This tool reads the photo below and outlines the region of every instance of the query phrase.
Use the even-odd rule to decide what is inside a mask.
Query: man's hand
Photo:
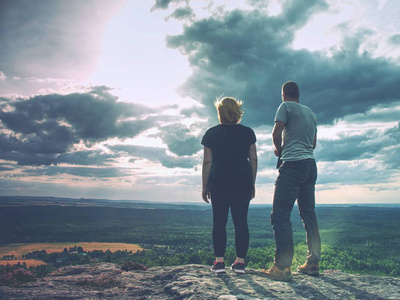
[[[280,154],[278,150],[278,149],[275,148],[274,151],[275,156],[279,157],[280,155]]]

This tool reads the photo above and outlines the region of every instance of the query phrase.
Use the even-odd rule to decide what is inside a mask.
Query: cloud
[[[295,49],[291,48],[296,33],[314,14],[329,9],[325,1],[285,1],[281,15],[269,16],[261,10],[247,10],[219,11],[209,17],[197,20],[185,26],[181,34],[167,37],[167,46],[177,49],[186,56],[193,70],[192,74],[180,88],[182,95],[196,99],[205,105],[209,116],[214,114],[213,101],[218,95],[235,96],[245,101],[243,122],[251,126],[258,126],[268,123],[272,124],[275,112],[280,103],[280,86],[288,80],[294,80],[300,84],[301,101],[312,108],[316,112],[319,124],[331,124],[336,119],[342,118],[348,114],[361,113],[378,104],[390,104],[400,99],[400,90],[392,88],[400,84],[399,74],[400,67],[383,58],[374,58],[366,52],[360,52],[360,44],[363,38],[373,32],[367,28],[359,28],[354,34],[345,32],[345,26],[341,29],[344,36],[341,45],[332,49],[330,53]]]
[[[397,126],[390,129],[385,132],[385,136],[387,136],[390,141],[390,145],[388,142],[379,154],[379,157],[386,166],[390,169],[396,170],[397,171],[400,167],[400,160],[398,159],[400,156],[400,121]]]
[[[195,16],[195,15],[192,8],[189,6],[182,8],[178,8],[170,15],[166,18],[167,22],[170,18],[173,18],[179,20],[189,19],[190,20],[194,18]]]
[[[77,151],[68,153],[64,153],[57,156],[56,162],[57,164],[64,163],[72,165],[90,165],[103,166],[112,163],[117,156],[118,155],[108,154],[103,152],[99,150],[95,151],[96,150],[89,150],[87,151]]]
[[[381,147],[381,145],[375,141],[372,144],[370,140],[371,136],[359,135],[355,135],[357,136],[343,137],[337,140],[320,140],[318,143],[318,148],[316,148],[315,154],[319,161],[347,161],[359,159],[366,159],[371,158],[373,154],[379,151]]]
[[[108,146],[111,150],[116,152],[120,151],[126,153],[133,158],[129,161],[134,163],[135,159],[139,159],[144,158],[149,160],[153,162],[160,162],[164,167],[171,168],[193,168],[200,163],[199,159],[193,156],[182,156],[168,155],[166,149],[159,148],[155,147],[151,147],[131,145],[118,145],[114,146]]]
[[[11,166],[10,165],[0,164],[0,172],[3,171],[11,171],[15,169]]]
[[[114,138],[123,139],[135,137],[144,131],[157,125],[164,120],[162,116],[154,116],[164,109],[159,110],[132,103],[120,102],[108,92],[106,87],[97,87],[86,93],[76,93],[64,95],[54,94],[36,96],[26,99],[11,100],[3,97],[0,114],[1,127],[0,136],[0,158],[16,161],[22,165],[48,165],[69,160],[85,164],[82,159],[93,160],[92,154],[85,154],[81,152],[70,154],[74,150],[73,146],[82,142],[88,145]],[[103,159],[110,159],[106,155]]]
[[[37,2],[24,0],[20,1],[1,1],[0,8],[0,18],[1,22],[0,33],[3,42],[0,48],[0,70],[13,76],[33,77],[72,78],[85,78],[89,69],[95,66],[96,56],[100,53],[102,37],[102,31],[109,20],[126,2],[125,0],[110,1],[102,0],[95,0],[81,1],[77,0],[63,1],[42,0]]]
[[[166,10],[169,6],[170,3],[175,3],[186,2],[186,3],[190,1],[188,0],[156,0],[154,5],[151,9],[151,11],[153,11],[159,9]]]
[[[341,135],[339,139],[323,140],[319,140],[315,154],[319,168],[319,175],[318,184],[322,184],[324,189],[331,187],[344,186],[374,186],[378,185],[382,190],[389,190],[394,187],[390,184],[398,180],[398,170],[400,166],[400,162],[397,158],[400,154],[400,122],[394,126],[383,130],[379,126],[375,129],[370,129],[363,133],[359,133],[349,136]],[[381,184],[386,184],[386,186],[381,186]]]
[[[179,123],[169,125],[160,127],[161,132],[158,135],[168,147],[171,152],[179,156],[188,155],[192,155],[198,152],[201,148],[200,141],[201,137],[192,133],[191,129],[186,126]],[[193,129],[197,129],[197,125],[192,125]]]
[[[389,39],[389,42],[392,44],[397,46],[400,45],[400,34],[396,34],[392,35]]]
[[[22,172],[30,176],[55,176],[65,174],[82,177],[102,178],[100,179],[109,178],[122,177],[132,175],[128,172],[124,172],[126,171],[122,168],[113,168],[109,167],[105,168],[87,167],[79,167],[81,168],[69,167],[50,166],[43,168],[27,169]]]
[[[400,102],[394,102],[389,105],[385,104],[379,104],[370,109],[364,113],[359,113],[355,114],[347,115],[342,119],[349,123],[360,124],[364,124],[368,122],[378,122],[383,123],[396,122],[399,120],[400,112]]]
[[[0,81],[5,81],[7,77],[6,76],[1,70],[0,72]]]
[[[315,154],[318,160],[335,162],[336,161],[345,161],[367,159],[378,160],[389,167],[397,164],[393,163],[392,155],[383,155],[383,153],[397,152],[396,149],[400,143],[399,126],[400,106],[400,102],[394,102],[392,106],[382,105],[378,105],[364,113],[360,113],[348,115],[341,119],[333,126],[326,128],[321,128],[322,138],[318,138],[318,145],[315,151]],[[335,135],[333,132],[338,130],[335,126],[343,129]],[[326,133],[331,131],[332,133],[328,138]]]
[[[356,160],[352,161],[343,161],[334,163],[321,164],[323,163],[318,163],[318,177],[317,184],[322,185],[320,189],[335,188],[339,186],[371,186],[380,183],[387,183],[391,178],[393,174],[393,171],[389,172],[382,167],[379,163],[366,160],[359,161]]]

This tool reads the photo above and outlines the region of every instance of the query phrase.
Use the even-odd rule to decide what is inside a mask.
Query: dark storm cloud
[[[49,77],[56,78],[62,77],[67,73],[73,78],[84,78],[89,66],[94,66],[96,57],[101,48],[102,36],[102,31],[109,20],[126,1],[122,0],[113,1],[101,0],[89,0],[85,1],[75,0],[64,1],[60,0],[42,0],[38,1],[24,0],[5,0],[0,2],[0,34],[2,42],[0,49],[0,70],[9,75],[29,77],[29,76],[45,78]]]
[[[174,156],[168,155],[165,149],[154,147],[137,146],[129,145],[119,145],[115,146],[109,146],[110,149],[116,152],[124,152],[133,157],[130,161],[134,163],[136,159],[144,158],[154,162],[160,162],[164,167],[171,168],[192,168],[200,162],[196,158],[191,156]]]
[[[0,118],[2,132],[0,134],[0,158],[15,161],[23,165],[47,165],[62,162],[85,164],[96,161],[103,163],[112,157],[105,155],[79,152],[71,155],[72,145],[82,142],[89,144],[106,140],[110,138],[124,139],[133,137],[163,121],[163,117],[150,115],[160,111],[133,103],[118,102],[115,97],[111,95],[105,87],[98,87],[87,93],[77,93],[65,95],[54,94],[39,96],[13,101],[3,98],[1,103]]]
[[[173,153],[179,156],[188,155],[192,155],[198,152],[201,148],[200,141],[199,142],[200,137],[191,134],[191,129],[186,126],[179,123],[170,125],[164,126],[160,128],[161,132],[158,136],[162,139],[165,144],[167,144],[169,150]]]
[[[331,57],[322,52],[311,52],[307,50],[297,50],[290,48],[296,33],[315,13],[329,8],[325,1],[286,1],[282,7],[282,13],[277,16],[269,16],[259,10],[247,11],[237,10],[219,13],[207,18],[195,21],[185,26],[182,34],[167,37],[167,46],[180,50],[186,56],[193,69],[193,73],[181,88],[181,93],[204,104],[210,115],[215,113],[212,103],[218,95],[235,96],[245,101],[243,122],[254,127],[273,122],[275,112],[280,103],[280,86],[288,80],[295,80],[300,84],[301,101],[312,108],[316,113],[320,124],[330,124],[336,119],[351,114],[364,112],[371,107],[380,103],[389,104],[400,99],[400,90],[395,87],[400,85],[400,67],[382,58],[373,58],[367,53],[359,53],[359,47],[363,38],[374,33],[367,29],[360,29],[353,34],[346,33],[341,47],[332,50]]]

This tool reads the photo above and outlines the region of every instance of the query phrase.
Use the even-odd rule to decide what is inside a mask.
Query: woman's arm
[[[252,198],[256,197],[255,196],[255,184],[257,172],[258,162],[256,147],[256,146],[255,142],[254,144],[250,145],[249,154],[249,158],[252,171],[253,185],[253,193]]]
[[[202,168],[202,197],[205,202],[209,203],[210,196],[210,192],[207,187],[212,163],[212,153],[211,149],[205,146],[204,147],[204,154]]]

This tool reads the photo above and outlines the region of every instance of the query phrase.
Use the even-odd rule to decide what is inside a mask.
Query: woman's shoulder
[[[205,134],[211,134],[217,131],[218,131],[221,126],[221,124],[220,124],[213,126],[209,128],[205,131]]]
[[[207,129],[209,130],[206,131],[213,131],[217,130],[223,126],[220,124],[213,126]]]
[[[241,128],[241,130],[246,131],[254,132],[252,131],[254,130],[250,127],[242,124],[238,124],[239,128]]]

